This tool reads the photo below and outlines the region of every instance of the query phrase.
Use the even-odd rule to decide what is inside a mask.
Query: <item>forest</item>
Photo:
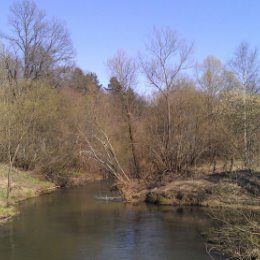
[[[34,173],[42,179],[50,181],[60,186],[68,186],[72,178],[84,179],[85,175],[101,176],[114,179],[119,189],[128,201],[135,200],[137,186],[145,189],[159,187],[178,179],[189,179],[221,173],[231,174],[237,171],[257,175],[260,168],[260,74],[258,49],[245,42],[240,42],[230,55],[231,60],[223,61],[213,56],[208,56],[202,63],[195,60],[194,44],[188,42],[172,29],[155,27],[151,30],[150,37],[144,44],[146,51],[134,57],[129,56],[126,51],[120,49],[108,58],[106,64],[111,79],[106,87],[100,83],[95,71],[85,71],[75,63],[75,52],[69,30],[57,19],[50,19],[34,2],[23,0],[13,4],[10,9],[9,27],[0,32],[0,162],[6,166],[7,175],[6,199],[12,191],[12,170],[15,168]],[[141,90],[146,89],[147,95],[141,95]],[[237,259],[255,259],[252,252],[251,258],[234,258]],[[259,227],[257,245],[259,251]]]

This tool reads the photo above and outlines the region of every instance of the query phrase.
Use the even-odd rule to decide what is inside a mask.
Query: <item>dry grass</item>
[[[206,176],[202,176],[191,179],[189,178],[183,179],[177,179],[164,185],[146,191],[146,201],[154,203],[171,205],[186,206],[195,206],[195,205],[211,207],[240,208],[246,208],[260,211],[260,174],[256,172],[252,172],[244,170],[230,173],[218,173]]]
[[[199,175],[207,175],[211,173],[213,173],[213,165],[207,164],[209,163],[204,163],[203,165],[197,166],[195,172]],[[215,173],[219,173],[230,170],[230,161],[226,161],[217,160],[216,162],[215,169]],[[240,171],[245,169],[245,167],[243,161],[239,160],[235,160],[233,164],[232,171]],[[256,159],[254,164],[250,166],[250,169],[256,172],[260,172],[260,158]]]

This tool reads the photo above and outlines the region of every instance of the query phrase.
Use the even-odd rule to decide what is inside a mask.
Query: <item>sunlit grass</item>
[[[54,188],[54,184],[40,179],[36,176],[34,176],[31,172],[27,172],[14,168],[11,173],[11,189],[10,196],[8,201],[6,200],[7,184],[7,180],[8,166],[0,163],[0,220],[5,219],[18,213],[14,205],[16,202],[31,198],[36,196],[42,192],[46,191],[46,190]]]

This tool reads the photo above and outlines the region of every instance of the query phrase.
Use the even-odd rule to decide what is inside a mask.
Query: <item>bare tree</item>
[[[258,55],[258,49],[256,48],[251,48],[249,44],[246,42],[242,42],[235,51],[234,56],[229,63],[229,66],[231,70],[235,76],[238,80],[239,85],[236,87],[246,93],[253,94],[257,94],[260,90],[260,77],[259,73],[260,71]]]
[[[215,228],[210,231],[209,236],[209,242],[207,245],[207,250],[212,259],[215,259],[212,253],[221,253],[225,255],[225,259],[234,260],[246,260],[259,259],[260,255],[260,244],[259,240],[260,234],[259,221],[259,213],[257,212],[244,211],[242,210],[234,212],[225,212],[222,210],[211,214],[210,217],[214,220],[215,224]]]
[[[248,137],[248,123],[247,116],[248,118],[247,105],[247,95],[254,94],[258,93],[260,89],[259,86],[259,66],[258,53],[257,48],[251,49],[248,43],[242,42],[237,49],[232,60],[229,62],[230,68],[237,80],[237,84],[236,88],[242,92],[243,106],[243,132],[244,154],[244,158],[245,166],[249,166],[249,158]]]
[[[216,162],[217,150],[218,138],[220,138],[216,136],[215,130],[219,124],[219,120],[217,120],[218,112],[218,98],[224,88],[225,84],[225,71],[224,67],[220,61],[216,58],[212,56],[208,56],[200,66],[196,66],[197,80],[200,88],[204,90],[205,94],[205,106],[207,122],[207,135],[206,133],[207,139],[207,147],[209,155],[209,159],[210,166],[213,165],[213,173],[216,169]]]
[[[29,79],[36,79],[48,75],[55,66],[64,66],[73,58],[73,52],[72,43],[69,34],[64,25],[62,25],[59,21],[55,20],[49,21],[44,12],[39,9],[33,1],[23,0],[20,2],[16,2],[10,7],[11,15],[9,20],[10,34],[1,34],[1,38],[7,41],[14,54],[20,59],[24,78]]]
[[[178,37],[176,33],[170,29],[166,29],[160,30],[154,29],[151,41],[145,46],[148,51],[148,57],[141,59],[142,70],[148,81],[148,82],[160,92],[164,98],[166,106],[166,129],[164,139],[165,159],[168,169],[171,169],[170,149],[172,149],[172,137],[171,139],[172,131],[171,104],[170,99],[170,95],[173,90],[179,75],[184,70],[190,67],[190,63],[189,63],[192,50],[192,45],[188,45]]]
[[[128,127],[128,133],[131,150],[134,165],[135,169],[135,177],[139,178],[139,169],[136,152],[136,147],[133,128],[133,116],[131,112],[130,105],[130,91],[136,83],[137,73],[137,66],[135,60],[131,58],[127,57],[126,53],[121,50],[119,50],[116,55],[112,58],[108,60],[108,67],[111,73],[111,77],[115,77],[119,83],[119,87],[116,90],[120,97],[121,103]]]
[[[84,144],[80,150],[80,154],[85,156],[96,161],[103,169],[109,173],[118,181],[123,184],[125,184],[131,180],[121,165],[108,135],[97,123],[92,123],[88,122],[87,131],[82,131],[79,126],[78,129],[79,137],[82,137],[82,144]]]
[[[15,90],[14,83],[17,79],[18,78],[21,71],[20,68],[20,63],[18,58],[12,55],[9,51],[4,48],[0,51],[0,62],[1,78],[0,80],[4,82],[7,81],[8,81],[9,87],[11,92],[12,91],[14,96],[16,91]]]
[[[200,66],[197,66],[197,75],[198,75],[197,79],[200,86],[211,98],[218,95],[223,89],[225,85],[225,70],[220,60],[212,56],[208,56]]]

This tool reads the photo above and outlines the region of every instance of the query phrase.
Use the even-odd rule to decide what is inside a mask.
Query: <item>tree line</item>
[[[74,50],[68,30],[58,19],[51,19],[30,0],[22,0],[11,5],[8,31],[0,33],[1,40],[0,49],[0,161],[9,165],[9,174],[13,166],[41,173],[44,177],[65,185],[67,178],[79,171],[98,172],[111,175],[123,184],[133,180],[155,181],[165,176],[196,174],[204,169],[208,172],[215,172],[220,164],[224,171],[231,171],[237,168],[250,168],[259,167],[259,124],[260,120],[259,71],[258,51],[243,41],[235,51],[231,60],[223,64],[217,57],[209,56],[200,65],[193,60],[193,45],[186,42],[174,31],[169,28],[155,29],[146,45],[146,51],[137,57],[130,57],[120,49],[107,63],[111,78],[108,86],[102,86],[94,72],[86,73],[74,64]],[[138,79],[141,74],[145,79],[145,86],[150,88],[152,93],[149,97],[140,95]],[[8,173],[8,197],[11,185],[11,177]]]

